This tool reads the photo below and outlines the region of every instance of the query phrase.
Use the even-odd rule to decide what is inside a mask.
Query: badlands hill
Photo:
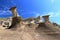
[[[17,14],[16,7],[13,7],[9,9],[12,13],[14,15],[10,18],[2,19],[0,21],[0,40],[60,40],[60,28],[56,25],[54,24],[49,21],[49,15],[45,15],[41,17],[45,20],[41,21],[40,16],[36,17],[38,18],[32,18],[24,19],[24,20],[19,16]]]

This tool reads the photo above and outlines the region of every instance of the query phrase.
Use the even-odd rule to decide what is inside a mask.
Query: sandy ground
[[[32,29],[30,29],[28,28],[29,29],[25,28],[27,29],[21,30],[12,30],[8,29],[0,30],[0,40],[60,40],[60,35],[48,35],[39,33]]]

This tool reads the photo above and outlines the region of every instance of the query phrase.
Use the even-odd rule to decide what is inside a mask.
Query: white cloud
[[[15,5],[17,4],[13,1],[10,2],[14,5]]]
[[[51,1],[53,4],[55,0],[51,0]]]
[[[56,15],[52,12],[50,12],[47,14],[51,16],[49,17],[56,17],[53,15]]]
[[[36,14],[36,17],[40,16],[40,14]]]
[[[20,11],[25,11],[20,14],[23,15],[28,15],[28,14],[32,16],[32,14],[35,18],[36,17],[40,16],[40,13],[32,11],[26,11],[22,10]]]
[[[60,12],[49,12],[48,15],[49,13],[50,17],[60,17]]]
[[[8,11],[10,10],[4,11],[6,10],[0,10],[0,15],[7,15],[12,12]]]
[[[49,12],[47,13],[42,15],[42,16],[45,15],[50,15],[51,18],[60,17],[60,12]]]
[[[9,9],[9,7],[4,5],[1,6],[5,9],[3,10],[8,9]]]
[[[40,16],[40,13],[34,12],[33,13],[35,16],[36,17]]]

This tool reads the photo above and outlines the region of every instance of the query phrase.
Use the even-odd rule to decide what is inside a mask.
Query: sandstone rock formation
[[[44,15],[46,16],[42,16],[44,20],[44,22],[49,22],[49,16],[51,15]]]
[[[42,22],[40,22],[41,18],[39,15],[37,18],[30,17],[32,18],[29,18],[23,20],[20,16],[19,17],[16,9],[16,7],[13,7],[9,9],[12,13],[13,16],[11,18],[7,18],[7,20],[5,19],[7,21],[1,21],[1,23],[2,27],[11,28],[15,28],[20,27],[23,28],[27,26],[35,29],[42,28],[40,27],[47,28],[49,30],[57,32],[58,31],[59,33],[60,30],[55,27],[57,26],[53,27],[55,26],[50,22],[49,17],[51,15],[46,15],[41,17],[45,20]],[[22,26],[23,26],[24,27],[22,27]]]

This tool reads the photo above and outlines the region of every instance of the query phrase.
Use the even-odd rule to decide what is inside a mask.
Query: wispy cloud
[[[6,11],[4,10],[0,10],[0,15],[9,15],[9,13],[12,13],[8,10]]]
[[[13,1],[9,1],[14,5],[15,5],[17,4]]]
[[[50,17],[60,17],[60,12],[49,12],[48,15],[49,13]]]
[[[36,17],[40,16],[40,13],[36,12],[33,12],[33,13],[35,16]]]
[[[42,14],[42,16],[45,15],[50,15],[51,19],[53,17],[60,17],[60,12],[47,12],[49,13]]]
[[[55,0],[51,0],[51,1],[53,4]]]

